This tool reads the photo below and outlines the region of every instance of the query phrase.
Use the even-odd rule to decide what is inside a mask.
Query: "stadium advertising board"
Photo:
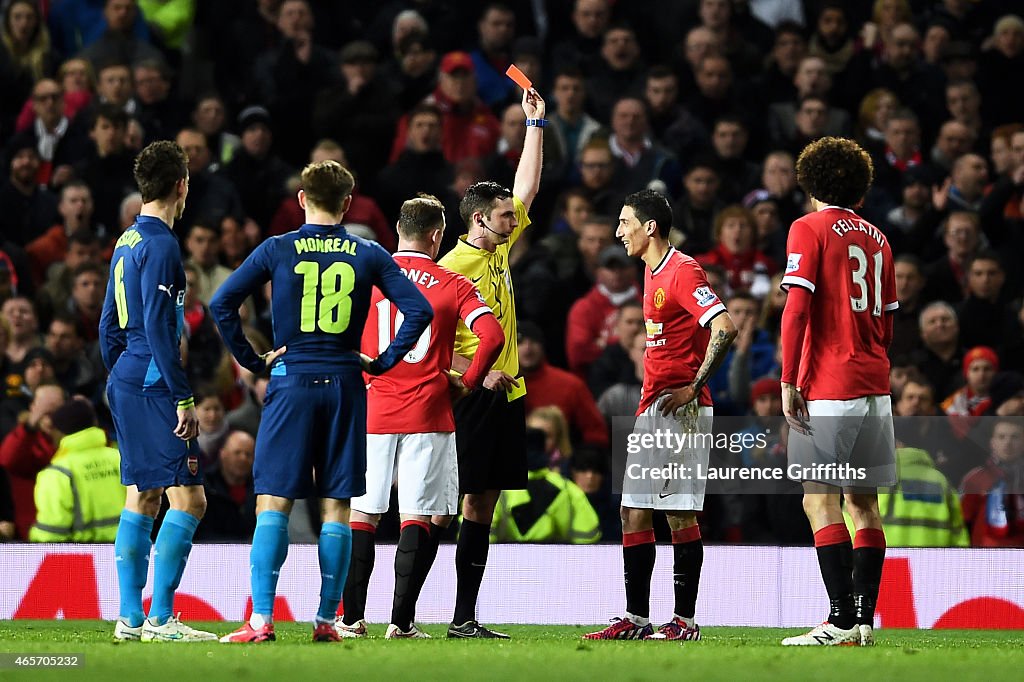
[[[924,549],[889,549],[875,621],[882,628],[1024,628],[1024,550]],[[621,583],[621,550],[620,546],[498,545],[493,547],[479,602],[479,615],[484,622],[536,624],[593,624],[620,610],[624,601]],[[710,546],[706,552],[697,616],[705,626],[797,627],[820,621],[825,597],[813,548],[758,546]],[[0,553],[6,574],[0,593],[0,618],[55,618],[116,619],[119,604],[112,545],[5,545]],[[250,612],[248,545],[198,545],[194,547],[174,607],[187,620],[242,620]],[[317,608],[319,576],[316,546],[292,545],[282,574],[275,611],[277,620],[311,620]],[[449,620],[455,587],[454,545],[443,545],[417,606],[417,621],[442,624]],[[366,613],[369,622],[388,622],[392,600],[394,545],[378,546]],[[671,546],[659,546],[653,585],[671,584]],[[663,618],[672,613],[671,590],[652,590],[652,617]]]

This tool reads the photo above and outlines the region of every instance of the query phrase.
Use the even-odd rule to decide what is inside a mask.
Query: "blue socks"
[[[349,525],[337,522],[327,522],[322,524],[319,540],[319,562],[322,580],[321,597],[317,618],[321,622],[333,622],[335,617],[347,576],[351,559],[352,535]]]
[[[154,518],[125,509],[121,512],[119,524],[114,545],[116,569],[119,583],[120,605],[119,617],[132,627],[140,627],[145,617],[142,606],[142,592],[147,581],[150,550],[152,545],[151,536]]]
[[[156,624],[163,624],[173,613],[173,603],[174,593],[180,583],[192,544],[192,539],[200,520],[192,515],[179,510],[171,509],[166,513],[155,543],[154,590],[149,616],[150,620]]]
[[[250,559],[251,586],[253,602],[253,615],[261,615],[267,622],[272,619],[273,607],[280,570],[287,556],[289,542],[288,531],[289,518],[287,514],[277,511],[264,511],[258,515],[251,548]]]

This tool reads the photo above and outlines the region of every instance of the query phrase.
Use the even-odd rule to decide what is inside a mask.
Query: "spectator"
[[[600,254],[614,242],[614,226],[610,217],[602,215],[592,215],[583,223],[582,228],[575,242],[571,260],[566,263],[564,268],[560,264],[557,274],[563,289],[568,297],[570,303],[566,307],[566,314],[572,302],[586,294],[596,284],[596,274]]]
[[[775,26],[773,46],[766,60],[766,66],[759,80],[760,88],[769,103],[790,101],[796,98],[796,90],[793,81],[798,67],[807,54],[807,42],[803,27],[798,23],[791,21],[784,21]]]
[[[1019,419],[1000,418],[994,425],[990,442],[990,459],[985,464],[974,469],[965,476],[961,484],[963,514],[970,530],[971,544],[977,547],[1024,547],[1024,494],[1020,493],[1024,475],[1024,428]]]
[[[609,0],[574,0],[571,18],[572,26],[571,33],[552,47],[551,60],[555,69],[578,68],[587,73],[592,72],[600,58],[603,37],[608,29],[611,12]]]
[[[573,447],[570,439],[569,428],[564,415],[557,406],[551,405],[537,408],[529,413],[526,420],[528,428],[536,429],[544,433],[544,454],[548,462],[547,467],[553,471],[567,470],[573,454]]]
[[[232,431],[226,438],[220,450],[218,466],[206,474],[204,482],[207,499],[207,512],[197,531],[197,540],[207,542],[250,542],[256,525],[256,499],[252,472],[254,456],[255,440],[250,434],[240,431]]]
[[[136,34],[135,26],[140,17],[136,0],[105,0],[103,11],[105,27],[102,33],[96,40],[90,41],[78,56],[91,62],[95,67],[103,63],[114,61],[129,63],[152,59],[161,60],[162,56],[159,51],[148,42],[148,35],[141,37]]]
[[[198,298],[204,303],[208,305],[213,295],[226,280],[231,273],[229,269],[219,263],[221,235],[219,224],[204,221],[194,223],[189,231],[185,244],[188,255],[186,262],[195,268],[199,277],[196,286]]]
[[[922,165],[924,161],[920,148],[921,134],[917,116],[909,109],[900,109],[889,117],[885,128],[884,146],[874,160],[875,174],[875,184],[878,190],[886,193],[892,203],[896,203],[903,185],[902,175],[908,170]]]
[[[41,285],[45,279],[47,270],[55,263],[63,261],[67,252],[69,236],[80,230],[93,230],[92,218],[94,207],[91,190],[85,182],[75,180],[66,184],[61,188],[58,209],[61,220],[42,235],[28,244],[25,249],[32,262],[33,278],[37,285]],[[97,226],[102,231],[106,231],[105,226]]]
[[[230,270],[234,270],[246,259],[253,249],[253,240],[246,234],[244,226],[239,219],[232,215],[226,215],[220,220],[221,240],[221,260]]]
[[[940,407],[948,416],[961,418],[979,417],[986,413],[991,405],[990,390],[993,378],[999,370],[998,356],[992,348],[982,346],[972,348],[965,353],[963,361],[963,374],[965,385],[950,395],[942,402]],[[967,430],[977,421],[972,419],[954,419],[952,422],[956,433],[961,437],[967,434]]]
[[[99,388],[100,376],[96,366],[85,354],[86,334],[81,320],[68,313],[58,313],[50,323],[43,347],[52,355],[56,382],[69,394],[79,394],[89,397],[95,397]]]
[[[362,193],[358,185],[353,191],[350,207],[345,215],[346,223],[364,225],[373,230],[374,240],[389,251],[393,251],[397,244],[394,227],[388,222],[380,208],[374,200]],[[275,214],[267,236],[279,235],[292,230],[305,221],[304,212],[294,196],[289,196],[283,200]],[[345,150],[334,141],[329,139],[319,140],[310,156],[310,162],[315,163],[326,160],[332,160],[348,168],[349,166]],[[232,267],[227,240],[229,235],[223,230],[226,222],[222,221],[222,253]],[[297,175],[294,179],[297,193],[299,181]]]
[[[574,483],[547,468],[544,450],[544,432],[527,428],[527,455],[529,475],[526,489],[502,491],[494,511],[494,518],[491,525],[491,542],[557,542],[577,544],[594,543],[600,541],[600,528],[598,516],[582,490]]]
[[[977,87],[973,81],[966,80],[950,82],[946,86],[946,106],[952,120],[965,126],[975,141],[982,141],[988,137],[988,132],[983,124],[981,116],[981,99]]]
[[[762,59],[759,48],[749,40],[766,35],[771,36],[770,30],[758,21],[747,16],[748,22],[746,35],[742,34],[734,16],[736,9],[731,0],[700,0],[698,6],[698,14],[700,25],[712,32],[716,37],[723,55],[728,58],[739,75],[745,77],[760,71]],[[764,42],[770,42],[770,36]]]
[[[64,116],[72,123],[78,113],[89,106],[92,100],[95,89],[95,74],[90,64],[85,60],[72,58],[63,62],[57,71],[56,79],[63,89],[63,96],[62,101]],[[15,125],[15,132],[21,132],[29,129],[34,126],[36,115],[34,109],[35,102],[29,97],[24,103]]]
[[[786,262],[786,240],[788,228],[784,229],[780,215],[778,203],[766,189],[755,189],[745,195],[742,199],[742,204],[752,215],[754,222],[756,237],[756,248],[775,264]]]
[[[255,221],[263,231],[267,230],[274,212],[286,194],[286,182],[293,169],[271,152],[274,138],[271,128],[271,117],[266,108],[259,106],[249,106],[238,115],[238,127],[241,132],[241,147],[235,152],[231,161],[224,169],[225,176],[235,185],[247,215]]]
[[[597,406],[610,428],[614,427],[614,418],[626,417],[632,420],[639,405],[644,374],[643,365],[643,356],[646,349],[647,335],[645,331],[635,335],[628,349],[628,355],[631,365],[632,376],[610,386],[599,395]]]
[[[4,100],[0,107],[0,130],[8,131],[12,129],[20,105],[30,93],[34,82],[52,74],[56,67],[57,56],[50,46],[49,34],[42,20],[36,3],[29,0],[15,0],[6,6],[0,31],[0,59],[4,64]]]
[[[751,294],[737,291],[728,298],[727,308],[738,330],[737,337],[727,353],[719,369],[708,382],[715,403],[722,415],[740,415],[745,413],[748,402],[748,395],[752,381],[772,374],[777,365],[775,358],[775,345],[767,331],[758,327],[761,314],[761,302]]]
[[[872,76],[874,87],[884,87],[895,93],[901,103],[913,110],[921,119],[923,129],[931,136],[936,129],[945,104],[944,89],[944,74],[938,69],[923,62],[920,52],[920,34],[913,24],[904,22],[894,26],[888,40],[884,41],[881,62],[875,66]]]
[[[740,113],[746,117],[749,123],[757,120],[756,106],[748,106],[739,99],[735,85],[732,67],[726,58],[718,54],[710,54],[701,59],[695,71],[695,88],[684,101],[684,105],[700,122],[707,131],[713,129],[714,121],[728,114]]]
[[[762,166],[761,185],[777,203],[782,224],[789,225],[804,214],[804,196],[797,184],[795,166],[795,157],[787,151],[776,150],[766,155]]]
[[[643,77],[644,67],[635,29],[625,24],[613,24],[603,34],[599,60],[595,61],[588,74],[587,88],[588,110],[598,121],[609,121],[615,101],[623,97],[641,95],[643,90]]]
[[[206,137],[207,149],[210,161],[209,168],[212,173],[226,166],[232,159],[235,151],[241,144],[240,138],[226,129],[227,118],[225,104],[223,98],[218,93],[208,93],[198,98],[192,113],[192,121],[196,129]]]
[[[521,320],[517,326],[519,336],[518,345],[522,375],[529,386],[526,401],[527,414],[542,406],[553,405],[559,407],[570,425],[575,443],[584,443],[604,447],[609,443],[605,423],[583,381],[572,373],[549,365],[546,359],[543,333],[538,325],[528,320]]]
[[[644,99],[649,115],[649,127],[654,140],[662,144],[678,158],[687,158],[708,143],[708,132],[701,123],[681,104],[678,78],[672,70],[664,66],[656,66],[647,71],[645,84]]]
[[[953,393],[962,383],[962,365],[964,352],[959,340],[960,329],[955,311],[951,305],[942,301],[936,301],[925,306],[920,313],[919,324],[923,348],[911,354],[911,363],[919,369],[938,395],[947,396]]]
[[[484,7],[476,24],[478,41],[478,47],[471,54],[477,79],[477,93],[484,103],[493,108],[505,102],[513,93],[513,84],[504,73],[511,63],[513,42],[516,36],[516,16],[510,7],[502,2],[488,2]]]
[[[834,0],[828,0],[820,5],[814,32],[809,42],[808,54],[822,58],[825,62],[830,75],[835,78],[846,70],[855,53],[853,38],[849,31],[849,23],[845,3]]]
[[[65,401],[63,390],[55,385],[36,385],[31,400],[12,428],[6,424],[0,427],[5,435],[0,443],[0,467],[5,469],[10,479],[11,491],[14,502],[17,538],[27,540],[29,531],[35,520],[34,488],[37,474],[48,465],[56,450],[56,446],[48,434],[50,417]],[[4,401],[5,409],[10,399]]]
[[[9,176],[0,187],[0,204],[4,207],[0,215],[0,233],[17,246],[23,247],[41,235],[57,221],[59,215],[57,209],[58,200],[53,194],[38,184],[37,179],[41,161],[34,142],[23,137],[8,148]]]
[[[726,269],[730,289],[734,292],[746,292],[760,299],[768,294],[771,275],[775,274],[776,265],[756,248],[757,237],[752,214],[742,206],[734,205],[721,210],[715,218],[714,237],[716,247],[698,258],[701,265],[717,265]]]
[[[72,280],[71,297],[67,304],[67,310],[82,322],[86,341],[91,343],[98,340],[99,319],[102,310],[105,291],[106,278],[107,274],[103,267],[92,263],[82,263],[72,273]]]
[[[614,157],[607,141],[602,139],[592,139],[584,148],[580,156],[579,167],[582,188],[595,212],[604,215],[610,215],[620,208],[623,195],[613,184],[616,168]]]
[[[923,167],[916,167],[907,170],[902,177],[901,202],[887,213],[885,222],[881,221],[885,234],[889,237],[892,250],[898,254],[902,252],[920,252],[922,238],[929,239],[931,234],[921,235],[922,230],[916,229],[918,223],[932,207],[931,200],[932,189],[929,183],[928,173]]]
[[[884,88],[877,88],[867,93],[860,102],[858,109],[858,117],[855,132],[858,142],[874,157],[880,157],[885,144],[885,133],[890,117],[899,108],[900,104],[894,93]]]
[[[33,144],[39,155],[40,163],[36,178],[38,184],[58,186],[68,181],[71,174],[71,164],[83,154],[87,143],[84,136],[70,121],[64,113],[63,90],[58,82],[49,78],[42,78],[32,88],[32,109],[35,119],[32,126],[16,134],[8,143],[13,149],[25,144]]]
[[[951,481],[962,479],[965,473],[984,459],[985,453],[977,448],[972,439],[959,439],[954,436],[949,420],[937,417],[940,413],[936,406],[933,390],[921,373],[911,366],[911,371],[902,388],[895,394],[894,413],[897,417],[894,421],[896,443],[898,448],[903,447],[915,448],[928,452],[941,472]]]
[[[423,102],[437,108],[441,115],[441,148],[447,161],[453,164],[465,158],[482,159],[494,151],[500,134],[500,124],[488,107],[476,95],[476,81],[472,58],[465,52],[450,52],[443,57],[440,63],[439,87]],[[407,114],[399,121],[390,157],[391,162],[396,161],[406,147],[411,114]]]
[[[501,114],[501,135],[494,153],[488,156],[484,161],[484,175],[503,186],[511,186],[514,181],[515,171],[518,166],[525,141],[525,126],[526,116],[520,104],[507,104]]]
[[[390,144],[399,115],[391,85],[378,71],[378,51],[367,41],[353,41],[344,47],[339,54],[340,81],[318,90],[313,103],[312,118],[313,131],[316,137],[334,140],[344,148],[349,170],[372,189],[372,184],[387,161],[380,152]]]
[[[224,404],[219,394],[213,386],[207,385],[195,390],[196,409],[200,427],[200,434],[197,440],[203,456],[202,463],[203,469],[209,469],[217,466],[220,451],[230,431],[230,427],[225,417],[226,412]]]
[[[646,337],[642,305],[639,300],[634,299],[623,302],[616,310],[614,330],[608,343],[590,368],[588,374],[588,384],[592,395],[600,397],[607,389],[618,383],[639,384],[630,352],[635,340],[638,335]]]
[[[1021,121],[1021,113],[1024,109],[1024,100],[1016,87],[1015,75],[1024,67],[1024,20],[1015,14],[1006,14],[995,23],[988,49],[983,51],[978,66],[977,80],[984,104],[983,109],[983,117],[989,125],[995,126]]]
[[[171,87],[171,75],[167,66],[161,59],[148,59],[133,63],[133,78],[135,90],[135,97],[138,107],[134,118],[140,123],[146,133],[145,143],[162,139],[170,139],[187,123],[188,113],[178,98],[172,96]]]
[[[64,309],[71,294],[74,270],[87,262],[99,266],[103,261],[99,240],[95,234],[88,230],[79,230],[69,235],[67,250],[63,262],[54,263],[47,272],[46,281],[37,294],[37,305],[44,318],[48,318],[56,311]]]
[[[905,356],[922,348],[921,334],[918,320],[923,303],[921,295],[925,285],[925,281],[920,260],[913,255],[905,254],[896,258],[894,265],[897,301],[899,302],[899,308],[893,312],[893,335],[889,350],[890,359]]]
[[[420,104],[406,116],[405,143],[406,147],[392,164],[384,168],[377,181],[377,195],[381,207],[390,225],[396,224],[399,209],[403,201],[419,192],[424,192],[440,198],[447,208],[457,201],[449,188],[454,179],[454,170],[442,151],[443,117],[438,107],[428,104]],[[450,230],[454,234],[460,231]]]
[[[597,283],[589,292],[572,305],[566,323],[566,349],[569,368],[579,376],[586,377],[591,366],[607,347],[616,343],[618,339],[614,336],[619,307],[628,301],[639,299],[640,292],[636,283],[637,276],[635,264],[619,246],[612,245],[601,251],[595,273]]]
[[[176,135],[176,141],[187,154],[190,185],[188,199],[181,217],[175,222],[186,229],[199,219],[219,222],[228,216],[238,219],[244,218],[244,213],[239,195],[232,183],[221,174],[212,171],[210,152],[207,142],[207,137],[195,128],[182,128]]]
[[[711,138],[711,142],[722,177],[722,182],[719,192],[723,201],[738,202],[760,185],[760,168],[746,158],[749,139],[749,129],[741,117],[733,115],[726,115],[715,121]]]
[[[231,411],[227,415],[228,422],[232,429],[244,431],[255,438],[261,421],[262,409],[269,380],[269,373],[255,375],[248,379],[243,375],[243,380],[248,390],[244,394],[242,404]]]
[[[133,173],[133,153],[125,146],[125,141],[128,119],[125,113],[112,104],[101,104],[94,110],[89,135],[91,142],[86,151],[75,165],[75,175],[90,186],[94,197],[96,221],[100,224],[111,226],[117,224],[120,204],[124,197],[135,190]]]
[[[684,92],[691,92],[696,86],[696,74],[703,59],[710,55],[717,55],[721,53],[722,47],[720,37],[705,26],[696,26],[687,31],[680,49],[682,59],[676,59],[675,70],[680,76],[680,89]]]
[[[424,27],[404,36],[395,44],[393,60],[384,65],[383,74],[385,81],[391,85],[395,92],[395,98],[401,111],[408,111],[425,98],[435,89],[437,82],[437,52],[433,43]]]
[[[1016,345],[1021,332],[1015,314],[1005,303],[1004,288],[1006,276],[999,254],[993,251],[979,251],[970,260],[967,267],[967,296],[957,307],[958,318],[962,327],[961,341],[965,347],[986,346],[1001,350]]]
[[[979,218],[977,214],[969,211],[958,210],[948,214],[942,232],[946,252],[945,256],[931,263],[925,270],[927,285],[923,295],[925,300],[939,300],[957,303],[963,300],[965,294],[966,278],[970,262],[979,247]]]
[[[16,367],[23,367],[30,362],[29,352],[40,345],[38,317],[30,300],[20,296],[14,296],[6,300],[0,308],[0,312],[6,324],[9,333],[5,350],[6,359]],[[0,429],[0,433],[7,432]]]
[[[619,172],[616,182],[620,192],[631,193],[645,188],[653,181],[660,181],[667,187],[675,187],[680,179],[679,165],[673,154],[667,149],[650,138],[646,111],[644,101],[637,97],[622,97],[615,102],[612,109],[611,123],[612,133],[609,139],[609,146],[619,165]]]
[[[106,433],[97,426],[96,415],[88,399],[76,398],[63,403],[44,423],[49,437],[58,447],[49,465],[36,475],[34,500],[37,509],[35,522],[28,533],[31,542],[113,543],[125,499],[125,488],[120,481],[120,456],[118,451],[108,446]]]
[[[825,135],[843,136],[851,133],[851,122],[849,114],[841,108],[828,106],[830,102],[827,98],[832,87],[832,81],[825,62],[822,58],[815,56],[807,56],[800,63],[794,75],[793,83],[796,96],[790,101],[772,104],[769,110],[769,134],[776,147],[781,146],[791,148],[794,140],[798,140],[799,114],[807,98],[813,97],[825,105],[825,110],[821,115],[821,120],[814,122],[819,129],[818,136]],[[802,148],[793,150],[798,153]],[[806,129],[802,134],[807,135]]]
[[[674,247],[683,249],[686,253],[695,254],[705,253],[713,247],[713,228],[715,217],[724,206],[718,195],[721,184],[721,176],[713,158],[702,156],[691,160],[688,168],[683,174],[683,194],[673,208],[674,221],[669,238]]]
[[[601,124],[584,111],[585,93],[584,73],[577,68],[571,67],[558,72],[554,80],[553,95],[555,110],[549,113],[548,132],[545,136],[545,170],[550,162],[563,169],[566,174],[574,176],[583,151],[594,135],[602,130]]]
[[[187,262],[184,266],[186,281],[185,297],[183,310],[188,361],[186,371],[192,384],[202,384],[213,379],[221,368],[225,350],[208,307],[199,297],[201,276],[198,267]],[[248,303],[243,307],[243,311],[249,311]]]
[[[599,449],[588,447],[581,447],[574,455],[571,465],[571,479],[584,493],[597,514],[600,522],[601,541],[613,542],[621,538],[621,521],[618,507],[612,498],[607,454]]]

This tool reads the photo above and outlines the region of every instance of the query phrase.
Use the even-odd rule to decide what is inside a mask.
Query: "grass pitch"
[[[645,642],[583,642],[578,637],[596,627],[572,626],[500,626],[514,637],[509,642],[444,640],[445,626],[429,625],[423,627],[435,640],[384,641],[382,625],[371,626],[372,638],[335,644],[313,644],[309,624],[278,623],[278,642],[257,645],[112,643],[113,624],[99,621],[0,621],[0,653],[83,654],[84,666],[74,669],[0,670],[1,679],[93,679],[120,682],[131,679],[206,682],[214,680],[292,680],[309,679],[396,682],[430,680],[548,680],[629,681],[650,680],[681,681],[812,680],[824,682],[885,680],[914,681],[1019,680],[1024,670],[1024,633],[1012,631],[877,630],[875,648],[782,648],[778,642],[798,629],[708,627],[701,642],[677,643]],[[232,630],[234,623],[191,623],[219,634]]]

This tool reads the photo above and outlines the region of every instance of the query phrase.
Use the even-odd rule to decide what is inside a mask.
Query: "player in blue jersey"
[[[298,198],[307,222],[296,231],[267,240],[257,248],[220,288],[209,305],[225,342],[241,365],[255,372],[272,368],[256,445],[254,468],[257,518],[250,559],[253,611],[249,622],[220,640],[226,642],[257,642],[275,639],[272,615],[277,579],[288,549],[288,517],[294,500],[315,494],[323,500],[323,524],[318,544],[322,583],[313,641],[338,641],[334,620],[350,562],[349,500],[366,493],[366,391],[361,369],[375,376],[393,367],[411,350],[434,316],[431,306],[380,245],[349,234],[340,223],[351,202],[354,181],[350,173],[335,161],[320,161],[304,168]],[[374,360],[360,354],[359,347],[374,285],[400,309],[405,319],[390,346]],[[238,307],[270,280],[275,349],[265,357],[258,356],[243,334]]]
[[[172,231],[173,222],[182,215],[189,185],[186,154],[176,143],[161,140],[146,147],[135,160],[134,175],[144,202],[139,216],[116,242],[99,328],[101,354],[110,374],[106,390],[121,454],[121,477],[128,490],[115,541],[115,559],[120,592],[120,614],[114,630],[117,640],[170,641],[208,641],[216,638],[215,634],[196,630],[180,622],[172,613],[174,592],[179,585],[190,550],[193,534],[207,507],[199,466],[198,423],[192,394],[181,359],[179,341],[181,335],[186,282],[178,243]],[[152,527],[165,491],[170,505],[156,540],[153,595],[148,619],[142,609],[142,591],[147,581]]]

